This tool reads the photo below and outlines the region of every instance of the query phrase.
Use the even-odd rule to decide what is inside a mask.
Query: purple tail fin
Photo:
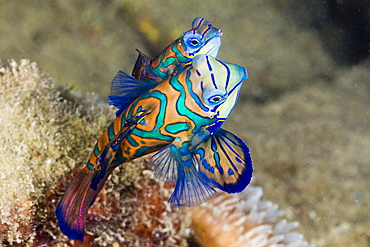
[[[56,211],[56,215],[58,219],[59,225],[61,230],[68,238],[83,241],[86,223],[86,219],[88,210],[95,200],[99,192],[103,186],[110,172],[107,173],[97,186],[97,190],[91,189],[90,185],[93,177],[94,173],[85,167],[72,181],[60,201],[57,207]]]

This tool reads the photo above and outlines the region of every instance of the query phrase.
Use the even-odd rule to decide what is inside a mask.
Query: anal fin
[[[91,169],[91,164],[86,165],[72,181],[61,199],[56,209],[56,214],[59,224],[61,230],[68,238],[82,241],[83,240],[86,223],[86,219],[88,210],[94,202],[97,196],[114,168],[111,163],[119,147],[121,142],[141,120],[151,112],[152,108],[149,107],[139,112],[133,117],[125,122],[123,127],[116,135],[105,147],[98,156],[96,163]]]

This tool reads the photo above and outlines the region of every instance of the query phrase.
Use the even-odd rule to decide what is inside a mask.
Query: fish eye
[[[192,41],[191,39],[191,44],[195,45],[199,44],[199,41],[195,39],[193,39]]]
[[[211,97],[207,100],[212,104],[217,104],[223,101],[224,97],[220,95],[216,95]]]
[[[201,42],[197,39],[193,38],[194,39],[190,39],[189,38],[188,43],[193,46],[198,46],[200,43]]]
[[[212,98],[211,97],[211,101],[215,102],[216,103],[221,100],[221,97],[220,96],[216,96]]]

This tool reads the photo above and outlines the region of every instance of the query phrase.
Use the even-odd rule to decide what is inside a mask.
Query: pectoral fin
[[[200,160],[200,164],[199,169],[203,176],[210,181],[211,185],[229,193],[235,193],[243,191],[250,182],[253,170],[252,166],[252,162],[247,145],[239,138],[232,133],[221,128],[205,142],[200,144],[197,148],[197,155]]]

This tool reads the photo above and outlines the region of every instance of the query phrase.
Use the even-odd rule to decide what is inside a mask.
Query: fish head
[[[201,97],[200,98],[203,104],[209,109],[208,111],[221,120],[225,120],[229,115],[234,107],[238,97],[241,86],[243,81],[248,78],[248,75],[245,67],[230,63],[223,62],[207,55],[198,55],[193,60],[191,72],[191,81],[195,82],[199,82],[194,88]]]
[[[199,54],[203,54],[210,55],[216,57],[219,49],[221,45],[221,37],[224,32],[220,29],[213,27],[211,23],[207,20],[203,18],[199,17],[193,20],[192,25],[192,29],[188,31],[184,34],[180,40],[185,52],[187,53],[186,57],[193,57]]]

